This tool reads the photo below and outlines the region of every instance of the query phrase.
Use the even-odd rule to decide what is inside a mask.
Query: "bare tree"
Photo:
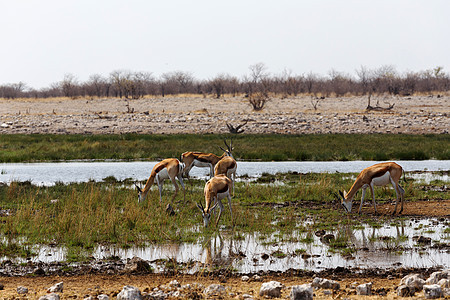
[[[76,88],[77,89],[79,85],[77,78],[72,74],[68,73],[69,74],[65,74],[63,79],[60,83],[60,87],[62,90],[64,96],[67,97],[75,98],[77,94]]]
[[[0,98],[13,99],[17,98],[22,96],[23,93],[26,88],[26,84],[22,82],[18,82],[20,83],[16,83],[8,84],[0,86]]]
[[[356,69],[356,73],[359,78],[359,82],[362,89],[362,92],[363,96],[367,94],[368,96],[368,103],[367,107],[370,107],[370,102],[373,91],[374,87],[373,89],[374,72],[366,67],[361,65],[360,69]]]
[[[269,99],[270,81],[268,77],[269,75],[266,71],[266,66],[262,63],[257,63],[249,67],[250,71],[250,77],[251,81],[249,83],[249,90],[248,94],[249,98],[249,102],[252,106],[255,111],[259,111],[263,109],[266,103]]]

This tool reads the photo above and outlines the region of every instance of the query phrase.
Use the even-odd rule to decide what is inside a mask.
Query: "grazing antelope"
[[[234,197],[234,185],[236,176],[237,164],[236,160],[232,157],[230,156],[226,156],[220,160],[215,166],[214,171],[214,175],[216,176],[222,174],[226,176],[232,180],[233,194]]]
[[[232,183],[230,179],[224,175],[217,175],[210,179],[205,185],[204,191],[205,201],[205,208],[199,203],[196,205],[202,214],[204,226],[207,227],[210,221],[211,211],[218,205],[220,210],[216,222],[216,226],[217,226],[224,208],[221,200],[226,197],[228,198],[228,202],[229,206],[232,223],[233,223],[232,211],[230,190],[231,190]]]
[[[227,156],[232,156],[232,140],[229,145],[227,144],[225,140],[223,140],[228,150],[226,150],[221,147],[218,147],[224,151],[224,152],[220,157],[212,153],[194,152],[186,152],[182,153],[181,157],[181,161],[185,164],[184,174],[189,178],[189,173],[192,167],[196,166],[197,167],[210,168],[210,178],[214,177],[214,168],[217,163],[223,158]]]
[[[138,202],[144,201],[153,184],[155,179],[159,189],[160,199],[160,203],[162,203],[162,190],[163,184],[165,179],[170,179],[175,187],[175,192],[172,198],[172,203],[175,198],[178,192],[179,188],[176,182],[175,178],[177,178],[181,185],[183,189],[184,195],[184,202],[185,200],[185,189],[182,177],[184,166],[178,159],[173,158],[169,158],[163,160],[155,165],[152,170],[150,176],[147,181],[143,190],[136,185],[138,192]]]
[[[399,185],[399,181],[403,172],[402,167],[393,162],[386,162],[384,163],[379,163],[366,168],[360,172],[348,193],[340,191],[339,192],[342,198],[342,205],[349,214],[352,208],[352,201],[357,191],[362,188],[362,192],[361,203],[359,209],[359,214],[361,211],[367,187],[370,187],[373,199],[373,204],[375,212],[377,214],[374,191],[373,186],[383,186],[391,183],[395,189],[396,195],[396,203],[393,215],[396,213],[399,197],[400,194],[401,207],[399,214],[403,211],[403,200],[405,192],[403,188]]]

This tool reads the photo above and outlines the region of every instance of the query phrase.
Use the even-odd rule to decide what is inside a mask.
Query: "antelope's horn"
[[[134,183],[136,187],[139,192],[142,192],[141,188],[135,183]]]
[[[202,205],[200,204],[202,203],[197,203],[197,206],[199,210],[203,213],[204,213],[204,209]]]

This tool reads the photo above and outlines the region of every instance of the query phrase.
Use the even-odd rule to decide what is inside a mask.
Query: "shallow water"
[[[60,163],[6,163],[0,164],[0,182],[8,183],[12,181],[30,181],[34,184],[39,185],[52,185],[58,182],[64,183],[79,182],[86,182],[90,180],[100,181],[109,176],[113,176],[118,180],[123,180],[128,178],[141,181],[147,179],[152,169],[156,162],[62,162]],[[359,172],[366,167],[378,163],[375,161],[350,161],[344,162],[340,161],[322,162],[293,162],[238,162],[237,177],[245,175],[251,178],[255,178],[265,173],[273,174],[290,172],[307,173],[339,172],[342,173]],[[396,161],[403,167],[406,172],[421,171],[446,171],[450,170],[450,160],[429,160],[425,161]],[[197,178],[207,178],[209,171],[205,168],[193,168],[190,173],[191,176]],[[435,177],[422,178],[426,180],[440,179],[448,182],[448,175],[443,175],[440,177]]]
[[[356,251],[349,255],[344,255],[338,252],[333,252],[327,243],[314,234],[312,243],[280,241],[276,234],[269,237],[264,237],[257,233],[245,235],[238,240],[230,238],[231,232],[223,231],[215,237],[194,243],[155,245],[125,249],[109,246],[98,246],[93,253],[94,258],[101,259],[116,256],[123,260],[136,256],[149,261],[156,271],[163,271],[163,266],[158,265],[157,260],[174,260],[179,263],[195,262],[186,271],[191,273],[204,269],[230,268],[241,273],[252,273],[260,271],[285,271],[289,269],[300,269],[318,271],[329,268],[346,267],[394,269],[401,267],[414,267],[421,268],[441,266],[445,268],[450,268],[450,249],[439,249],[432,247],[438,240],[442,243],[450,243],[450,234],[443,231],[450,226],[444,220],[428,219],[410,219],[396,225],[386,223],[379,228],[374,228],[367,224],[362,224],[361,229],[353,230],[345,227],[330,233],[334,235],[345,234],[351,247]],[[35,246],[34,251],[39,254],[31,260],[35,262],[47,262],[64,261],[66,257],[65,249],[59,247]],[[416,236],[422,236],[431,238],[431,245],[417,245]],[[291,237],[304,238],[307,233],[294,233]],[[306,253],[312,257],[302,258],[301,253]],[[267,259],[262,255],[268,255]]]

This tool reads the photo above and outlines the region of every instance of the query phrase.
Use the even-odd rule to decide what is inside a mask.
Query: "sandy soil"
[[[117,275],[112,276],[92,275],[83,275],[85,276],[63,277],[11,278],[5,283],[5,289],[0,292],[1,299],[38,299],[40,296],[45,295],[48,288],[59,282],[64,282],[64,289],[63,293],[59,293],[62,299],[83,299],[88,296],[94,297],[100,294],[107,294],[112,300],[121,291],[124,286],[129,285],[139,288],[141,292],[147,291],[151,291],[156,287],[167,285],[173,280],[177,280],[182,285],[199,283],[205,287],[196,291],[200,292],[211,284],[220,284],[226,287],[226,293],[221,298],[217,297],[212,297],[207,299],[244,299],[244,294],[250,295],[257,299],[264,299],[264,297],[259,297],[259,291],[263,282],[274,280],[281,282],[286,288],[282,290],[282,298],[286,299],[289,295],[292,286],[308,283],[312,283],[313,277],[279,276],[274,277],[272,276],[263,277],[261,281],[257,281],[243,282],[240,277],[221,279],[184,275],[167,277],[163,276],[149,275],[142,276],[134,275]],[[373,282],[372,291],[385,292],[389,299],[395,298],[396,294],[395,290],[400,282],[400,278],[379,278],[363,279],[356,276],[336,280],[340,283],[341,289],[331,295],[324,295],[324,290],[315,290],[315,299],[334,299],[339,296],[347,298],[357,298],[355,290],[349,287],[354,283],[362,284],[369,282]],[[19,297],[16,290],[18,286],[23,286],[28,288],[29,291],[26,297]],[[379,294],[370,298],[382,298]],[[0,278],[0,282],[4,281],[4,278]]]
[[[133,133],[163,134],[184,133],[228,133],[227,123],[236,126],[248,120],[244,127],[245,133],[282,133],[291,134],[314,133],[403,133],[414,134],[433,133],[440,134],[449,132],[450,95],[407,97],[372,97],[371,106],[387,107],[394,104],[391,110],[375,110],[367,111],[367,97],[351,97],[316,99],[306,96],[281,99],[277,98],[269,100],[263,110],[258,112],[254,112],[246,97],[229,97],[221,99],[197,97],[183,97],[147,98],[138,100],[102,99],[89,100],[85,99],[9,100],[0,100],[0,133],[58,133],[62,134]],[[313,101],[318,101],[317,110],[313,108]]]

